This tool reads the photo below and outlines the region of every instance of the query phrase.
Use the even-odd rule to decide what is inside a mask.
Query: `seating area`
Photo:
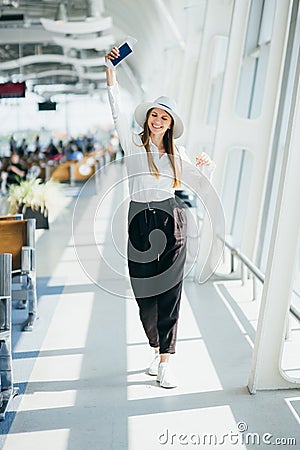
[[[15,217],[7,216],[0,216],[0,254],[5,254],[7,253],[12,255],[12,300],[16,300],[18,303],[17,307],[20,309],[28,308],[28,316],[23,326],[23,331],[32,331],[37,315],[36,271],[35,250],[35,219],[22,220],[19,215]]]
[[[37,317],[36,260],[35,243],[36,245],[35,232],[35,219],[23,220],[22,214],[15,216],[0,216],[0,327],[0,420],[5,419],[6,412],[10,401],[18,392],[18,388],[14,387],[13,382],[12,347],[12,311],[13,307],[27,310],[27,317],[22,326],[22,331],[33,331],[35,321]]]
[[[95,167],[108,161],[105,150],[99,150],[84,154],[80,161],[74,160],[47,160],[46,158],[40,159],[34,159],[30,157],[24,157],[20,160],[26,171],[26,178],[38,178],[43,182],[50,180],[72,184],[77,181],[85,181],[95,173]],[[1,193],[3,197],[8,194],[9,187],[7,181],[7,168],[10,158],[6,157],[1,157],[0,162]]]

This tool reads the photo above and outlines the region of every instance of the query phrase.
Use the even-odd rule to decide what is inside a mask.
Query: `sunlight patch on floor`
[[[237,429],[237,425],[230,408],[227,404],[223,406],[169,412],[129,417],[128,426],[129,450],[157,450],[165,448],[169,449],[192,448],[210,449],[219,447],[227,450],[234,449],[246,449],[241,440],[241,436]],[[233,444],[230,440],[230,433],[236,436]]]
[[[63,355],[61,356],[53,356],[38,358],[32,372],[27,390],[30,389],[30,383],[43,382],[47,382],[62,381],[79,380],[80,378],[83,355]]]
[[[24,449],[39,448],[42,450],[67,450],[68,448],[69,435],[70,431],[69,429],[57,429],[55,430],[44,430],[32,432],[24,433],[15,433],[17,434],[10,433],[7,437],[3,450],[10,450],[15,449],[15,450],[23,448]]]
[[[60,295],[60,300],[54,313],[41,349],[42,350],[80,348],[84,348],[86,344],[87,335],[89,331],[89,325],[94,303],[94,292],[82,292],[80,293],[64,294]]]
[[[24,394],[18,411],[26,411],[41,410],[46,409],[71,407],[76,404],[76,400],[77,390],[65,390],[59,391],[59,390],[54,392],[44,391]]]

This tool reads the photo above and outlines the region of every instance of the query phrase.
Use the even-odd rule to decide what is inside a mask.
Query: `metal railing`
[[[225,240],[223,240],[225,247],[229,249],[231,254],[231,260],[230,265],[231,269],[231,273],[235,273],[235,267],[234,260],[236,256],[241,262],[241,274],[242,284],[246,283],[245,282],[245,272],[244,268],[246,267],[251,272],[253,276],[252,280],[253,286],[252,284],[253,293],[252,300],[256,300],[257,293],[256,278],[263,284],[265,280],[265,274],[248,258],[241,252],[236,248],[231,245]],[[290,312],[300,323],[300,311],[292,305],[290,307]],[[300,295],[294,290],[291,292],[298,297],[300,297]]]

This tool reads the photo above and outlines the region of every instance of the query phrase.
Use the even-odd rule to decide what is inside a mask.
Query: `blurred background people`
[[[8,174],[6,182],[8,186],[12,184],[19,184],[22,180],[26,179],[27,170],[21,162],[20,157],[18,153],[13,153],[6,169],[6,171]]]

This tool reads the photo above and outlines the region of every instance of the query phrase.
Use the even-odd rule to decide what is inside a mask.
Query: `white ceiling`
[[[33,90],[39,85],[64,84],[75,93],[94,92],[103,88],[104,55],[112,44],[118,44],[128,35],[134,36],[137,40],[134,53],[123,63],[119,73],[120,83],[135,96],[143,96],[148,90],[155,91],[155,84],[168,84],[168,77],[174,63],[179,61],[185,49],[187,35],[193,33],[195,38],[200,37],[205,11],[206,0],[64,0],[0,0],[0,81],[21,81],[26,80]],[[54,22],[60,7],[60,13],[66,12],[66,16],[60,16],[64,21]],[[99,22],[105,18],[105,26],[101,29]]]

